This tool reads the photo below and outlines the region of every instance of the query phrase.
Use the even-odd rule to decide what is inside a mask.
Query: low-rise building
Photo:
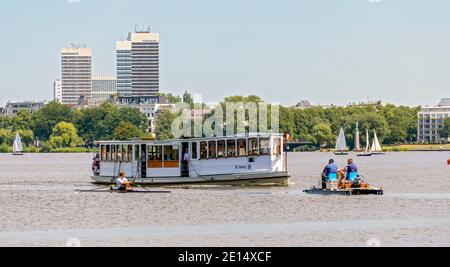
[[[418,142],[426,143],[439,143],[443,141],[450,141],[448,140],[444,140],[441,138],[439,133],[444,124],[444,120],[450,117],[450,98],[446,98],[441,100],[437,106],[426,106],[421,109],[418,114]]]
[[[2,113],[8,116],[13,116],[19,112],[21,110],[26,110],[33,114],[35,112],[46,105],[46,101],[11,101],[6,104],[6,105]]]
[[[92,77],[92,104],[97,105],[109,101],[117,96],[117,80],[116,76],[103,76],[97,75]]]

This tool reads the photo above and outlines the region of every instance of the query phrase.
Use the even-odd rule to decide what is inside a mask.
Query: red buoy
[[[447,161],[447,164],[450,165],[450,157]]]

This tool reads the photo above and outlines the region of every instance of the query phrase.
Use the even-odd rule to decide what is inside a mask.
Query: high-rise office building
[[[59,79],[55,81],[53,86],[54,92],[54,101],[61,103],[62,103],[62,81]]]
[[[61,67],[62,75],[61,79],[62,85],[62,103],[70,105],[83,105],[89,102],[92,96],[92,50],[89,48],[78,46],[73,46],[69,48],[63,48],[61,52]]]
[[[95,104],[100,104],[107,101],[112,99],[113,98],[117,95],[116,82],[117,80],[115,76],[99,76],[95,75],[92,79],[92,102]]]
[[[117,61],[117,88],[119,97],[132,98],[153,97],[157,96],[159,92],[160,64],[160,38],[159,33],[153,33],[149,31],[139,31],[129,34],[127,41],[119,41],[116,43]]]

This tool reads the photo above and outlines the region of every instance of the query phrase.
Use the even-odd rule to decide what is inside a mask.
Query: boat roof
[[[235,135],[218,137],[218,136],[211,137],[191,138],[180,139],[160,140],[133,139],[128,141],[108,140],[110,141],[96,141],[95,144],[171,144],[185,142],[195,141],[214,140],[234,139],[241,138],[257,138],[257,137],[261,138],[282,137],[284,134],[276,133],[250,133],[248,134],[239,134]]]

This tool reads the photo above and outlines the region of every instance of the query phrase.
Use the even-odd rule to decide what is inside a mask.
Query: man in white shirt
[[[189,177],[189,164],[191,156],[189,152],[189,149],[186,148],[184,152],[182,166],[182,176],[185,177]]]
[[[125,179],[125,174],[124,172],[120,172],[119,177],[116,182],[116,190],[123,191],[128,191],[132,190],[131,187],[131,181],[130,183],[126,177]]]

